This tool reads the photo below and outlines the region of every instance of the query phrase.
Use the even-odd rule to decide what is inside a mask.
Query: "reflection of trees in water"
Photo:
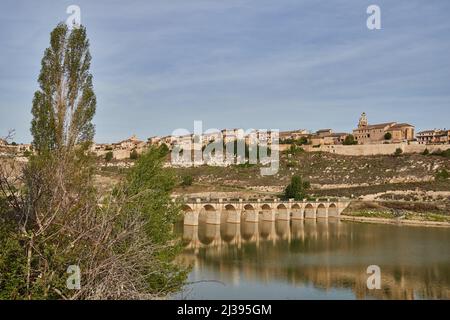
[[[352,290],[357,298],[371,297],[393,299],[436,298],[450,298],[450,271],[448,247],[450,236],[447,230],[415,227],[403,227],[342,222],[336,219],[320,220],[309,220],[303,220],[232,224],[210,225],[202,223],[197,227],[184,228],[184,238],[190,240],[183,258],[195,264],[197,268],[212,267],[235,282],[234,275],[241,273],[245,278],[268,282],[272,279],[282,279],[295,285],[302,284],[312,284],[316,287],[326,290],[333,288],[347,288]],[[381,266],[382,278],[382,290],[368,290],[366,286],[367,275],[365,270],[371,263]]]

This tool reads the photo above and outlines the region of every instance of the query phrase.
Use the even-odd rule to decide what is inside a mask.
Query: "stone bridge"
[[[305,201],[296,201],[292,199],[288,201],[281,201],[277,199],[271,200],[248,200],[240,199],[232,200],[224,199],[208,200],[197,199],[193,200],[187,200],[183,206],[184,220],[184,225],[198,225],[200,220],[210,224],[219,224],[223,222],[230,223],[240,223],[241,221],[252,222],[264,221],[314,219],[319,218],[338,217],[350,202],[346,200]]]

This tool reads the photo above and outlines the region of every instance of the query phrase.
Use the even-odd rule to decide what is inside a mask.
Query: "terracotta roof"
[[[418,135],[421,134],[432,134],[436,132],[436,130],[424,130],[426,131],[422,131],[417,133]]]
[[[333,133],[329,136],[338,137],[340,137],[346,135],[350,135],[347,133]]]
[[[399,123],[401,124],[396,124],[391,127],[391,129],[395,129],[405,127],[415,127],[411,125],[406,123]]]
[[[361,128],[362,129],[370,129],[385,128],[387,126],[391,126],[395,125],[395,122],[387,122],[389,123],[384,123],[369,125],[365,127]]]

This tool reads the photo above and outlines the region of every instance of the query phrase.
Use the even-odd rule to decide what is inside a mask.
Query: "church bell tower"
[[[363,112],[359,120],[358,127],[359,128],[365,127],[369,124],[368,123],[367,117],[365,112]]]

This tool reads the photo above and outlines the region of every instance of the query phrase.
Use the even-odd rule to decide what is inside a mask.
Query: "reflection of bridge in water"
[[[358,299],[369,298],[386,299],[449,298],[449,271],[446,247],[438,245],[448,243],[448,233],[444,230],[431,231],[425,228],[408,227],[406,228],[389,225],[364,224],[342,221],[338,218],[318,219],[261,221],[257,222],[227,223],[226,213],[222,213],[223,224],[208,224],[200,218],[199,225],[183,225],[183,237],[186,250],[177,258],[185,265],[193,266],[194,281],[203,279],[203,273],[209,276],[215,273],[215,279],[237,285],[246,281],[266,283],[282,281],[297,286],[312,286],[326,290],[338,288],[351,290]],[[369,290],[366,283],[368,276],[366,267],[375,262],[382,268],[382,290]],[[435,244],[423,249],[424,237]]]
[[[305,239],[314,240],[321,239],[325,240],[331,237],[339,237],[339,218],[332,218],[328,219],[320,219],[293,220],[291,221],[285,220],[250,222],[244,221],[240,224],[225,222],[221,224],[208,224],[204,221],[200,221],[200,225],[183,225],[183,239],[187,249],[198,249],[204,247],[220,247],[224,245],[234,245],[239,248],[242,244],[249,243],[254,243],[258,246],[260,241],[276,243],[279,241],[286,241],[289,243],[293,240],[300,240],[304,241]]]
[[[193,201],[187,201],[183,207],[184,217],[184,225],[197,226],[201,220],[208,224],[220,224],[224,222],[238,224],[242,222],[274,221],[279,220],[295,220],[338,217],[341,213],[348,205],[349,201],[340,200],[332,201],[331,200],[310,202],[306,201],[295,201],[291,198],[289,201],[267,200],[246,200],[240,199],[236,200],[220,199],[203,202],[200,198]]]

